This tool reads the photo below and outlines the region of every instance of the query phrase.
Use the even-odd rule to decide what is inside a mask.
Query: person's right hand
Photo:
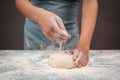
[[[67,32],[63,24],[61,19],[55,14],[42,8],[38,7],[35,6],[31,4],[30,0],[15,0],[16,6],[18,9],[24,16],[29,18],[37,23],[41,26],[42,31],[48,39],[49,39],[54,42],[63,42],[67,40],[69,37],[70,39],[70,36]]]
[[[59,43],[60,42],[64,42],[71,37],[70,36],[69,34],[68,34],[66,29],[65,28],[61,18],[55,14],[46,10],[45,10],[41,13],[43,13],[41,17],[41,18],[38,23],[39,23],[43,32],[45,36],[53,42]]]

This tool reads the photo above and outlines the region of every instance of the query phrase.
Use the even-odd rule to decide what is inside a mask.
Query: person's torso
[[[78,10],[79,5],[80,1],[78,0],[31,0],[31,3],[36,6],[42,8],[43,8],[56,14],[60,17],[62,18],[63,22],[68,23],[69,23],[73,22],[77,20]]]
[[[66,42],[64,47],[66,48],[64,49],[71,49],[75,47],[79,38],[79,34],[78,21],[77,17],[78,11],[78,9],[80,2],[79,0],[31,0],[31,3],[35,6],[39,7],[52,12],[59,16],[61,18],[62,18],[63,21],[66,28],[68,32],[71,36],[71,38]],[[38,45],[42,45],[43,47],[43,44],[51,44],[51,42],[43,35],[42,30],[41,30],[39,25],[33,21],[27,18],[26,20],[24,32],[25,34],[24,33],[25,38],[24,36],[25,45],[27,45],[29,41],[29,47],[30,45],[31,49],[39,49],[40,46]],[[36,46],[37,45],[39,46]]]

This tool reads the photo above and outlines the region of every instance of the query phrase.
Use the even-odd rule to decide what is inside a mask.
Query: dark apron
[[[71,36],[71,38],[63,44],[64,49],[71,49],[75,48],[79,38],[79,34],[78,19],[77,20],[78,11],[79,1],[77,0],[31,0],[31,2],[33,5],[38,7],[43,8],[54,13],[60,17],[63,21],[66,28],[68,32]],[[50,40],[45,37],[41,30],[40,26],[38,24],[27,18],[26,19],[24,30],[24,49],[27,50],[29,49],[34,50],[41,49],[45,49],[51,46],[52,46],[52,42]],[[57,43],[55,46],[58,47],[59,47]]]

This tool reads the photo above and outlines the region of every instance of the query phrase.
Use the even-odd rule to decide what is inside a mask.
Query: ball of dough
[[[76,66],[74,63],[72,56],[72,54],[68,54],[63,52],[59,53],[58,53],[51,55],[48,59],[48,64],[53,67],[58,68],[62,68],[69,69],[77,67]]]

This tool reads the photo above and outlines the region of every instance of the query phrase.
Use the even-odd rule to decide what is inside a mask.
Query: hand
[[[88,62],[88,57],[88,51],[83,51],[83,52],[78,50],[76,49],[72,49],[74,50],[66,51],[65,52],[65,53],[69,53],[73,54],[73,56],[74,64],[78,67],[86,66]],[[85,52],[87,52],[87,53],[82,53]]]
[[[59,43],[60,42],[65,42],[68,38],[69,40],[70,36],[67,32],[67,30],[66,30],[62,21],[60,17],[53,13],[45,10],[44,9],[43,14],[41,18],[43,19],[40,19],[39,23],[41,26],[41,28],[45,36],[52,41],[55,42]]]

